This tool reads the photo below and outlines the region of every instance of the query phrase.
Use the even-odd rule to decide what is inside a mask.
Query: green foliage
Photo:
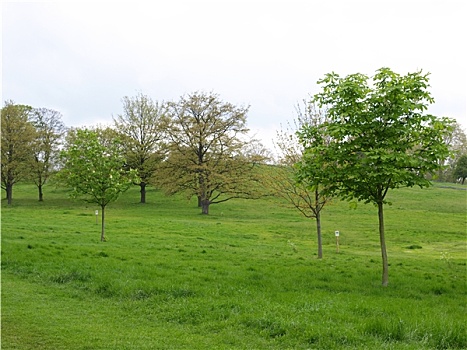
[[[440,159],[440,164],[442,166],[436,179],[438,181],[444,182],[449,181],[455,182],[459,179],[454,175],[456,163],[460,160],[458,159],[467,153],[467,137],[465,132],[462,128],[461,125],[454,120],[449,122],[450,132],[444,135],[444,141],[446,145],[448,145],[450,153],[448,157],[444,159]]]
[[[116,200],[122,192],[126,191],[137,179],[137,177],[134,170],[125,171],[124,167],[126,163],[121,153],[121,146],[117,139],[112,144],[104,145],[99,141],[97,133],[89,130],[78,130],[74,143],[69,145],[60,155],[64,162],[64,167],[60,172],[59,179],[72,189],[70,195],[75,198],[83,196],[86,201],[97,204],[103,208],[109,203]]]
[[[168,116],[170,120],[167,130],[170,141],[169,147],[170,153],[155,175],[153,181],[169,194],[184,192],[189,198],[196,196],[202,209],[202,214],[208,214],[210,205],[227,201],[233,198],[258,197],[256,184],[258,180],[254,168],[264,158],[252,146],[252,142],[245,141],[247,131],[246,120],[247,108],[237,107],[229,103],[221,101],[217,95],[196,92],[182,97],[179,102],[172,102],[168,104]]]
[[[305,149],[303,160],[298,163],[299,173],[299,181],[314,184],[321,183],[324,187],[325,193],[337,195],[344,199],[350,200],[354,199],[378,205],[379,229],[383,260],[383,286],[388,284],[388,266],[385,243],[383,207],[387,193],[391,189],[408,186],[428,187],[431,183],[426,175],[435,173],[440,167],[439,160],[444,159],[450,154],[443,137],[451,132],[451,120],[423,114],[433,99],[428,91],[428,76],[418,72],[402,76],[386,68],[378,70],[370,83],[368,77],[362,74],[353,74],[343,78],[335,73],[329,74],[318,83],[323,84],[322,91],[314,96],[314,100],[322,107],[327,107],[328,121],[320,125],[305,125],[298,134]]]
[[[154,174],[159,164],[164,157],[164,141],[165,137],[164,133],[164,129],[167,123],[165,113],[165,107],[147,96],[139,93],[137,96],[131,98],[126,96],[123,99],[123,113],[114,118],[114,123],[117,131],[119,132],[123,139],[124,150],[128,164],[131,168],[136,169],[141,180],[140,184],[141,190],[141,202],[145,203],[145,188]]]
[[[65,126],[61,120],[61,114],[54,110],[43,108],[35,108],[32,113],[31,122],[34,126],[36,131],[35,138],[32,149],[33,158],[32,167],[32,172],[31,176],[37,187],[39,192],[39,200],[43,201],[43,193],[42,188],[49,178],[53,171],[57,166],[59,151],[61,140],[65,133]]]
[[[12,193],[14,184],[27,178],[30,174],[30,169],[33,161],[32,154],[32,148],[33,142],[36,136],[34,128],[30,122],[30,117],[31,107],[23,105],[18,105],[11,101],[6,101],[4,106],[1,111],[1,186],[6,192],[6,196],[10,205],[12,201]]]
[[[335,201],[323,219],[323,247],[327,260],[315,260],[315,238],[309,231],[309,220],[298,216],[295,210],[281,207],[275,198],[253,201],[241,199],[213,208],[210,216],[199,215],[195,200],[188,203],[183,196],[167,197],[151,188],[151,202],[142,206],[134,200],[139,188],[134,186],[114,204],[111,216],[112,241],[102,246],[93,238],[98,229],[93,214],[95,207],[86,203],[66,200],[67,191],[49,187],[47,202],[37,202],[34,185],[19,184],[13,206],[2,205],[2,349],[67,349],[395,349],[463,349],[467,348],[466,321],[465,191],[461,185],[437,184],[429,188],[402,188],[390,192],[388,199],[396,204],[387,208],[387,225],[393,231],[389,240],[393,259],[391,269],[394,283],[383,289],[375,281],[379,253],[372,250],[379,245],[372,229],[375,225],[372,205],[361,205],[355,210],[349,210],[347,202]],[[341,230],[340,253],[335,253],[334,229]],[[408,249],[412,245],[422,245],[423,249]]]
[[[462,184],[464,184],[465,180],[467,177],[467,153],[466,155],[462,155],[458,160],[455,168],[454,175],[457,179],[461,179],[462,180]]]
[[[70,196],[76,198],[81,196],[85,201],[99,205],[102,211],[102,227],[101,240],[105,241],[104,230],[104,211],[107,204],[114,201],[134,183],[139,181],[136,170],[130,169],[125,169],[126,162],[122,154],[122,147],[120,142],[116,139],[105,139],[103,143],[99,138],[99,132],[84,129],[82,130],[77,130],[66,149],[61,152],[61,157],[63,161],[64,165],[58,175],[58,180],[71,189]]]
[[[302,142],[307,149],[307,156],[301,165],[303,178],[313,178],[316,171],[316,164],[328,165],[320,179],[329,183],[331,191],[337,192],[344,198],[376,203],[383,202],[388,189],[417,185],[425,187],[429,185],[427,174],[436,172],[439,168],[438,159],[448,156],[448,149],[443,140],[444,135],[449,132],[449,120],[422,114],[433,100],[427,89],[428,85],[428,76],[418,72],[401,76],[384,67],[376,72],[370,85],[367,77],[361,74],[355,74],[341,79],[336,73],[328,75],[318,83],[324,84],[323,91],[313,98],[322,106],[328,106],[329,122],[321,126],[305,127],[301,133]],[[319,138],[320,134],[328,136],[333,140],[329,145],[323,145]]]

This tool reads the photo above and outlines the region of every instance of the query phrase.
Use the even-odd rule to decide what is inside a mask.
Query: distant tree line
[[[183,97],[177,102],[160,103],[143,94],[123,98],[123,112],[113,118],[113,127],[89,126],[90,130],[101,131],[101,141],[105,143],[104,139],[119,139],[122,144],[121,152],[125,159],[126,167],[138,170],[141,203],[146,203],[146,186],[151,185],[161,188],[168,194],[183,192],[189,196],[196,196],[203,213],[208,213],[210,204],[217,203],[233,198],[257,198],[262,191],[258,187],[260,180],[255,170],[259,164],[272,163],[291,169],[301,156],[300,146],[295,133],[305,124],[322,123],[325,112],[309,101],[304,101],[304,109],[300,111],[294,127],[278,131],[276,143],[278,157],[272,160],[270,150],[265,149],[257,140],[248,139],[246,121],[248,108],[240,107],[221,101],[217,95],[196,92]],[[77,129],[65,127],[60,112],[46,108],[35,108],[6,101],[1,113],[1,187],[6,191],[6,199],[10,205],[13,197],[13,185],[20,181],[32,181],[37,185],[39,201],[44,201],[43,185],[62,167],[59,158],[60,150],[70,146]],[[467,138],[465,132],[457,122],[449,120],[450,132],[444,134],[443,138],[450,150],[449,155],[438,160],[440,166],[436,174],[428,175],[437,181],[464,182],[467,177]]]
[[[77,164],[84,157],[91,157],[82,166],[95,162],[97,158],[108,157],[111,152],[117,153],[122,160],[120,167],[126,171],[133,170],[137,176],[132,178],[140,188],[140,203],[146,203],[146,186],[151,185],[161,189],[167,194],[184,193],[189,197],[195,196],[203,214],[208,214],[210,205],[236,198],[259,198],[263,192],[260,185],[260,173],[256,168],[268,160],[267,151],[257,140],[249,138],[246,123],[248,108],[235,106],[220,99],[217,94],[196,92],[182,97],[176,102],[160,103],[143,94],[123,98],[123,112],[113,118],[113,126],[104,127],[94,126],[83,128],[66,128],[61,119],[61,114],[54,110],[20,105],[8,100],[2,110],[2,161],[1,165],[2,187],[5,191],[8,204],[12,203],[14,184],[20,181],[33,181],[38,187],[40,201],[44,200],[43,186],[51,176]],[[93,136],[106,152],[87,153],[84,144],[91,148]],[[69,182],[70,176],[57,176],[56,180],[62,180],[63,186],[74,187]],[[80,143],[83,147],[78,154],[70,151]],[[89,174],[82,174],[82,180],[90,181]],[[85,130],[94,133],[92,137],[87,133],[79,132]],[[92,173],[93,167],[85,170]],[[113,148],[115,141],[120,145]]]

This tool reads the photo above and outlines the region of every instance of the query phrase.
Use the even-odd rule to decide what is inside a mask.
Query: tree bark
[[[140,185],[140,195],[141,193],[140,199],[140,203],[146,203],[146,184],[145,182],[141,182]]]
[[[315,198],[316,218],[317,232],[318,252],[318,259],[322,259],[322,245],[321,226],[320,214],[319,201],[319,192],[317,187],[315,190]]]
[[[7,204],[10,205],[12,204],[12,200],[13,184],[7,184],[6,187],[6,192],[7,200]]]
[[[43,192],[42,185],[38,185],[39,201],[42,202],[43,200]]]
[[[105,242],[106,241],[105,236],[105,205],[101,205],[101,242]]]
[[[201,200],[201,204],[202,212],[203,215],[208,215],[209,213],[209,209],[210,201],[205,199],[203,200]]]
[[[317,234],[318,250],[318,259],[322,259],[323,255],[322,248],[322,244],[321,227],[320,212],[318,211],[316,215]]]
[[[386,287],[388,284],[388,261],[386,248],[385,237],[384,226],[383,207],[383,203],[382,201],[378,201],[378,208],[379,228],[380,240],[382,259],[383,266],[382,279],[382,286]]]

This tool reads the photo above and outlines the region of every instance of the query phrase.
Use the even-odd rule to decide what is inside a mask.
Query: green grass
[[[110,204],[106,212],[108,242],[102,243],[93,205],[68,200],[65,191],[48,187],[45,192],[45,203],[37,202],[34,185],[15,185],[13,205],[9,207],[2,201],[2,349],[338,349],[467,349],[466,322],[466,186],[438,184],[429,189],[399,189],[389,195],[393,205],[385,208],[386,230],[390,270],[389,288],[381,287],[381,265],[376,207],[361,204],[354,210],[346,203],[336,201],[323,210],[324,260],[316,259],[315,222],[301,217],[296,211],[282,207],[276,200],[233,201],[210,207],[210,216],[202,216],[195,204],[180,197],[166,197],[154,190],[148,191],[148,204],[138,204],[138,188],[133,188],[115,203]],[[340,230],[340,254],[336,253],[334,230]]]

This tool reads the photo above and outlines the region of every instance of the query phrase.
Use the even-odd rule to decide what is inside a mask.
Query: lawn
[[[65,191],[51,186],[45,188],[45,202],[38,202],[34,185],[15,185],[11,208],[2,200],[2,227],[2,349],[258,349],[467,349],[466,322],[466,239],[467,187],[453,184],[436,184],[428,189],[398,189],[388,195],[392,205],[385,208],[386,234],[390,267],[388,288],[381,287],[381,257],[379,246],[377,210],[374,206],[359,204],[355,210],[345,202],[335,201],[324,209],[322,216],[324,259],[317,259],[315,222],[282,205],[277,199],[237,200],[211,206],[209,216],[202,216],[195,202],[178,196],[166,197],[154,188],[147,193],[147,204],[140,204],[138,189],[134,187],[106,209],[106,243],[100,242],[100,226],[94,214],[97,207],[81,202],[69,200]],[[338,254],[334,233],[340,230]]]

